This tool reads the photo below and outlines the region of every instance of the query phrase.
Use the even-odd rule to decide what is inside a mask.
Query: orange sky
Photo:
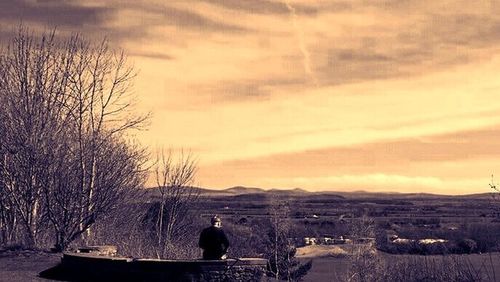
[[[222,188],[238,185],[271,188],[304,188],[310,190],[426,192],[452,194],[488,192],[491,174],[500,174],[500,55],[500,1],[352,0],[195,0],[173,1],[147,0],[70,1],[40,0],[8,0],[0,2],[0,38],[6,38],[20,21],[35,29],[56,26],[60,33],[77,31],[90,38],[108,36],[113,43],[125,49],[139,72],[134,89],[138,99],[138,110],[153,112],[150,129],[136,134],[141,143],[152,148],[161,147],[190,149],[199,161],[198,186]]]

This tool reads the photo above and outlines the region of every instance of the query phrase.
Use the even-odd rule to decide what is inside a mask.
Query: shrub
[[[464,239],[460,241],[459,240],[458,246],[460,249],[458,250],[462,253],[466,253],[469,254],[475,252],[477,249],[477,244],[474,240],[470,239]]]

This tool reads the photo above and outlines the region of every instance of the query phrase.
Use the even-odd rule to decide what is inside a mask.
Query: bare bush
[[[269,261],[268,270],[268,276],[276,278],[277,280],[296,281],[300,281],[312,267],[312,260],[302,264],[295,258],[296,248],[294,241],[291,237],[291,233],[293,225],[290,218],[290,208],[287,201],[274,196],[270,200],[269,209],[270,221],[267,238],[268,240],[268,245],[266,255]]]
[[[375,238],[375,223],[373,219],[365,215],[353,221],[351,227],[351,236],[354,242],[351,246],[351,251],[349,255],[350,265],[347,281],[357,281],[361,282],[370,281],[379,281],[380,271],[382,264],[381,260],[377,254],[374,238]],[[362,240],[367,240],[367,242],[361,243]]]
[[[156,242],[156,256],[159,258],[173,258],[179,255],[179,249],[181,245],[187,245],[182,240],[186,235],[191,232],[190,226],[192,216],[191,212],[199,196],[199,191],[191,186],[195,176],[196,170],[196,163],[190,154],[181,153],[178,160],[174,162],[172,151],[166,152],[162,150],[157,153],[157,159],[155,171],[156,181],[156,188],[160,195],[158,203],[152,207],[150,219],[154,220],[154,231]],[[182,244],[175,244],[180,242]]]

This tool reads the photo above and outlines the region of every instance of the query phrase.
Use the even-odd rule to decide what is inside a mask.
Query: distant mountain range
[[[370,198],[399,199],[413,199],[420,198],[424,199],[447,198],[482,199],[491,198],[495,197],[495,193],[486,193],[463,195],[445,195],[426,193],[409,193],[387,192],[370,192],[361,190],[349,192],[329,191],[310,192],[301,188],[285,189],[266,189],[254,187],[237,186],[219,190],[197,187],[192,187],[195,189],[203,196],[230,196],[250,194],[271,194],[292,196],[321,195],[321,194],[328,195],[337,195],[344,198]],[[148,188],[147,193],[151,196],[159,196],[158,190],[154,188]]]

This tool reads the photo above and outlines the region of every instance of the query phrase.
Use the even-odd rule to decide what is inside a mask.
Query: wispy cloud
[[[77,2],[71,1],[38,1],[16,0],[5,0],[0,2],[0,18],[3,23],[7,21],[15,23],[22,21],[29,23],[58,26],[63,27],[78,27],[84,25],[98,25],[103,22],[106,18],[115,8],[111,7],[83,6]]]
[[[287,0],[284,2],[287,8],[290,13],[291,18],[293,27],[295,31],[298,41],[298,45],[299,49],[303,56],[303,60],[304,70],[306,74],[312,79],[315,85],[317,85],[317,79],[312,69],[311,64],[311,57],[308,49],[306,45],[304,32],[299,22],[296,9],[291,5],[290,1]]]
[[[147,58],[165,60],[172,60],[173,58],[173,57],[167,54],[162,53],[158,52],[147,52],[135,51],[131,51],[133,52],[128,52],[128,55],[131,56],[143,57]]]
[[[221,6],[225,8],[247,13],[268,14],[289,14],[289,8],[283,5],[280,1],[258,0],[249,1],[243,0],[230,0],[220,1],[202,0],[205,2],[215,5]],[[308,6],[306,2],[306,4],[298,4],[294,5],[295,13],[311,15],[315,15],[318,11],[317,7],[312,6]]]

